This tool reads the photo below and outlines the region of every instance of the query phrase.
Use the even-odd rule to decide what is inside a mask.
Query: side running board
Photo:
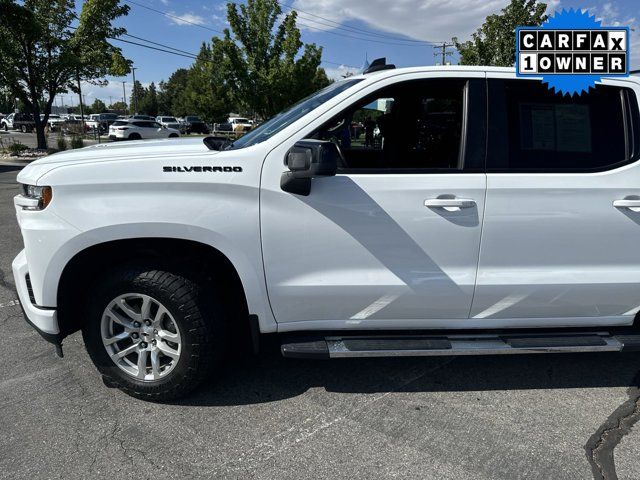
[[[573,333],[491,334],[413,335],[327,336],[311,336],[289,337],[282,342],[281,351],[283,356],[293,358],[330,358],[365,357],[428,356],[519,354],[549,353],[604,352],[640,351],[640,334],[612,334],[608,332],[583,332]]]

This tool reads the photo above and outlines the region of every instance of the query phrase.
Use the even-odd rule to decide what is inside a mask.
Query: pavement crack
[[[628,399],[617,408],[590,438],[585,446],[587,458],[592,468],[594,479],[599,480],[617,480],[618,478],[615,467],[614,449],[631,430],[634,425],[640,418],[640,371],[633,380],[633,385],[627,391]]]
[[[96,446],[104,441],[106,444],[109,440],[114,438],[119,428],[120,421],[118,415],[114,419],[114,423],[112,429],[108,432],[106,432],[102,435],[100,437],[96,443]],[[92,458],[92,460],[89,466],[88,471],[91,475],[95,466],[99,453],[103,450],[100,448],[93,448],[94,452]]]

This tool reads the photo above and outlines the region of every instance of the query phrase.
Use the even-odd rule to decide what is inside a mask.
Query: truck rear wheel
[[[83,328],[83,337],[90,357],[102,375],[105,384],[116,387],[135,397],[155,401],[167,401],[183,396],[192,390],[207,377],[214,363],[221,358],[225,343],[225,311],[216,308],[211,289],[206,289],[181,275],[171,272],[140,267],[128,267],[115,272],[96,287],[87,307],[87,321]]]

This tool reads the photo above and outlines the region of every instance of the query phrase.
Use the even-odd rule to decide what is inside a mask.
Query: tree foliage
[[[106,112],[107,108],[105,104],[102,100],[96,98],[93,103],[90,107],[90,110],[94,113],[102,113]]]
[[[219,39],[214,39],[212,44],[203,44],[196,60],[188,73],[184,91],[180,98],[186,115],[195,114],[210,122],[224,122],[233,107],[233,88],[228,82],[229,76],[224,74],[229,71],[229,62],[225,56]]]
[[[138,108],[139,112],[146,115],[157,116],[158,114],[158,104],[157,91],[154,83],[152,82],[149,87],[143,90],[143,93],[140,99]]]
[[[44,129],[55,97],[70,90],[77,93],[79,80],[85,80],[100,83],[106,74],[123,75],[129,72],[129,63],[123,57],[120,49],[110,44],[107,39],[123,35],[125,29],[113,27],[113,21],[128,13],[129,7],[120,5],[119,0],[85,0],[78,17],[74,0],[0,0],[0,84],[6,85],[12,95],[18,98],[34,116],[39,148],[46,148]],[[44,119],[40,120],[40,113],[44,113]]]
[[[109,111],[112,111],[123,114],[127,111],[127,105],[125,102],[121,101],[117,101],[108,106]]]
[[[159,85],[158,100],[158,107],[160,115],[170,115],[185,116],[189,113],[185,107],[182,97],[187,87],[189,71],[184,68],[180,68],[173,73],[166,82],[162,80]]]
[[[234,101],[250,111],[262,117],[269,117],[303,97],[328,84],[329,80],[320,68],[322,49],[314,44],[302,44],[300,31],[296,26],[296,12],[292,11],[283,17],[281,8],[277,0],[248,0],[246,4],[237,5],[231,2],[227,6],[227,18],[231,29],[225,29],[223,40],[213,39],[212,55],[216,57],[218,47],[223,61],[219,68],[224,71],[219,74],[226,76]]]
[[[465,65],[513,66],[515,62],[516,43],[515,30],[517,26],[535,26],[540,25],[547,20],[546,10],[548,6],[535,0],[511,0],[511,3],[498,14],[488,16],[482,26],[472,35],[472,40],[460,43],[456,37],[453,41],[460,54],[460,64]]]
[[[14,111],[15,105],[15,100],[9,89],[2,85],[0,85],[0,113],[8,114]]]

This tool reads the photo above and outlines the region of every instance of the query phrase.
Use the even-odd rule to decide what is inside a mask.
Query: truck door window
[[[629,119],[625,117],[625,96],[622,88],[601,85],[579,96],[562,96],[551,91],[541,82],[514,80],[491,80],[489,86],[489,152],[487,158],[487,170],[495,172],[522,171],[543,172],[582,171],[588,172],[615,168],[630,161],[629,137],[628,133]]]
[[[398,83],[369,96],[343,112],[316,131],[309,137],[334,141],[340,146],[344,159],[340,171],[381,169],[386,170],[438,170],[447,171],[462,169],[461,150],[465,80],[423,80]]]

